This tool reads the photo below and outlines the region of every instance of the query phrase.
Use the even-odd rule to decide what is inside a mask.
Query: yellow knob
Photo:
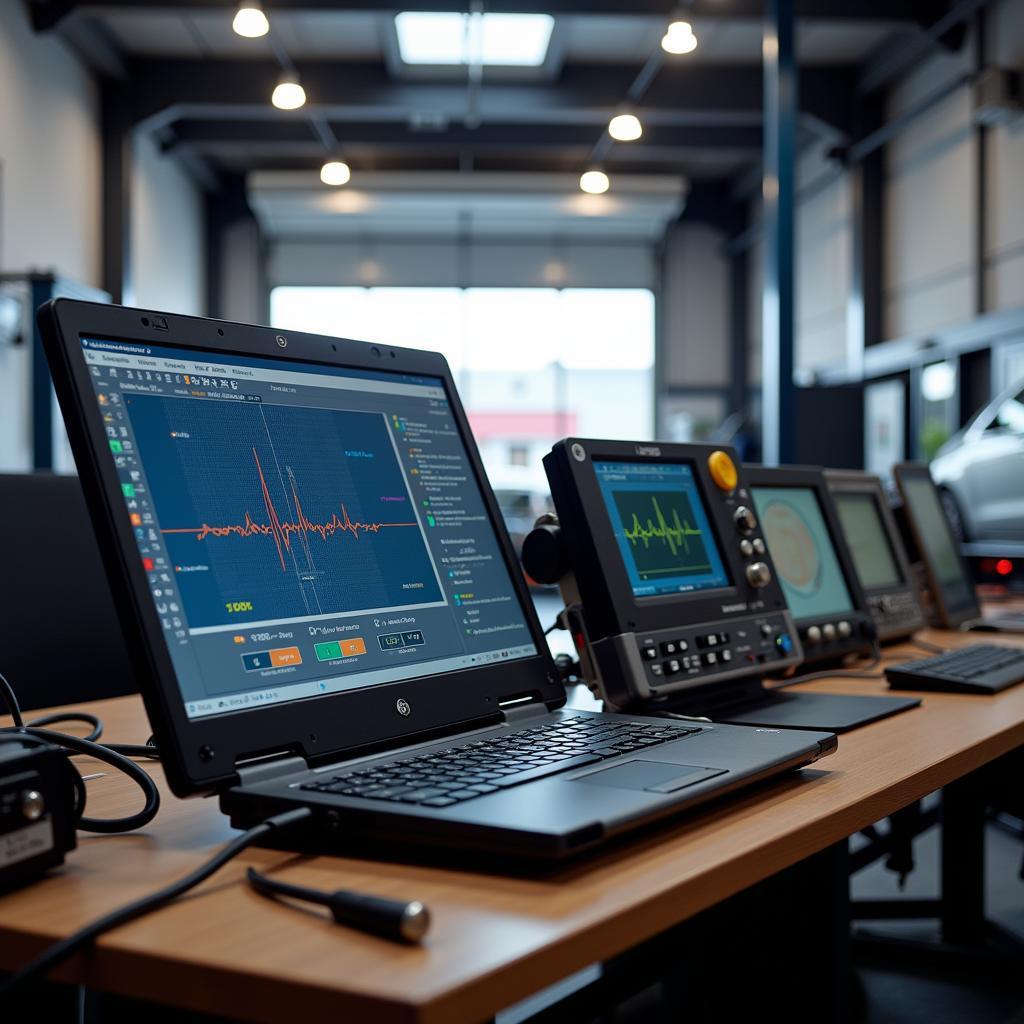
[[[722,450],[716,450],[708,457],[708,468],[713,481],[722,491],[731,492],[736,488],[738,481],[738,473],[735,464],[730,456]]]

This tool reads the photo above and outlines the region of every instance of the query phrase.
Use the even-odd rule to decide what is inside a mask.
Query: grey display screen
[[[896,588],[903,583],[896,559],[875,496],[867,493],[837,493],[834,497],[844,535],[862,586],[867,591]]]

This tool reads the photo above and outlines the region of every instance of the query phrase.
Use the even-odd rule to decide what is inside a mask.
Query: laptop
[[[762,779],[810,764],[837,748],[832,733],[749,728],[570,709],[445,361],[439,354],[122,307],[58,300],[40,308],[40,329],[101,552],[171,789],[179,796],[214,794],[239,828],[293,806],[314,809],[312,844],[335,840],[447,847],[550,860],[573,855],[628,831]]]

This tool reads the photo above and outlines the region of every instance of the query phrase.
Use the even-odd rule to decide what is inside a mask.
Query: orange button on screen
[[[298,647],[290,647],[286,648],[275,649],[270,651],[271,666],[275,667],[281,667],[299,665],[302,663],[302,657]]]
[[[366,647],[365,642],[362,637],[357,637],[340,641],[341,652],[343,656],[356,656],[366,654]]]

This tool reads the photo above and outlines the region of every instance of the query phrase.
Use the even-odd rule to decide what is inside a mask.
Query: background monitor
[[[967,568],[960,555],[959,550],[927,466],[920,464],[902,464],[894,467],[894,473],[904,504],[904,510],[910,531],[925,569],[937,615],[943,626],[952,627],[980,616],[980,610]]]
[[[840,493],[834,495],[841,525],[861,583],[865,590],[879,590],[899,587],[904,581],[875,496],[867,493]]]
[[[910,635],[925,624],[917,593],[918,583],[911,569],[881,478],[873,474],[847,470],[829,470],[825,474],[844,541],[882,642],[900,639]]]
[[[801,487],[754,487],[752,491],[756,508],[790,609],[797,621],[851,613],[855,607],[830,535],[818,498],[813,489]]]

